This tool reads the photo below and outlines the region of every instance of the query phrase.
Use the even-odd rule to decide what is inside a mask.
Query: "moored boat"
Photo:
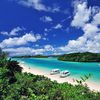
[[[53,69],[52,71],[51,69],[50,75],[59,74],[60,72],[60,70],[58,69]]]
[[[60,75],[61,78],[64,78],[70,75],[70,72],[67,70],[63,71],[62,71]]]

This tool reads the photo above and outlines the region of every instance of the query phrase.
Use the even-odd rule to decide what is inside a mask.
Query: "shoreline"
[[[70,76],[65,78],[61,78],[60,79],[59,74],[54,75],[50,75],[50,73],[46,72],[44,72],[44,71],[37,68],[33,68],[28,66],[23,63],[19,63],[19,65],[23,68],[22,72],[25,72],[30,73],[36,75],[42,75],[49,78],[50,79],[52,80],[50,81],[57,81],[58,83],[62,83],[67,82],[73,85],[74,85],[78,84],[75,82],[75,78],[74,78]],[[91,81],[93,82],[90,81],[88,81],[83,84],[87,84],[87,86],[88,86],[90,90],[95,91],[100,91],[100,87],[99,83],[97,84],[98,83]]]

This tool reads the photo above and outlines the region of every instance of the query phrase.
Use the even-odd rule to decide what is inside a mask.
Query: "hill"
[[[66,61],[70,61],[81,62],[100,62],[100,54],[94,53],[86,52],[84,53],[77,53],[65,54],[58,57],[58,60]]]

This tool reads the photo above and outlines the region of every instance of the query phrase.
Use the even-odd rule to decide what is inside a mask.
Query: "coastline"
[[[50,75],[50,73],[46,72],[44,72],[44,71],[37,68],[33,68],[28,66],[23,63],[19,63],[19,65],[23,68],[23,72],[32,73],[30,74],[38,75],[42,75],[51,79],[51,81],[57,81],[58,83],[62,83],[67,82],[73,85],[74,85],[78,84],[75,82],[75,78],[71,77],[71,76],[64,78],[60,78],[59,75]],[[87,84],[87,86],[88,86],[90,90],[95,91],[100,91],[100,87],[99,83],[97,84],[98,83],[91,81],[93,82],[90,81],[88,81],[83,84]]]

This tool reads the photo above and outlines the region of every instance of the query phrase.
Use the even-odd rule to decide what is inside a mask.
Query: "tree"
[[[22,67],[20,67],[19,63],[16,61],[9,59],[8,61],[7,68],[12,72],[22,72]]]

